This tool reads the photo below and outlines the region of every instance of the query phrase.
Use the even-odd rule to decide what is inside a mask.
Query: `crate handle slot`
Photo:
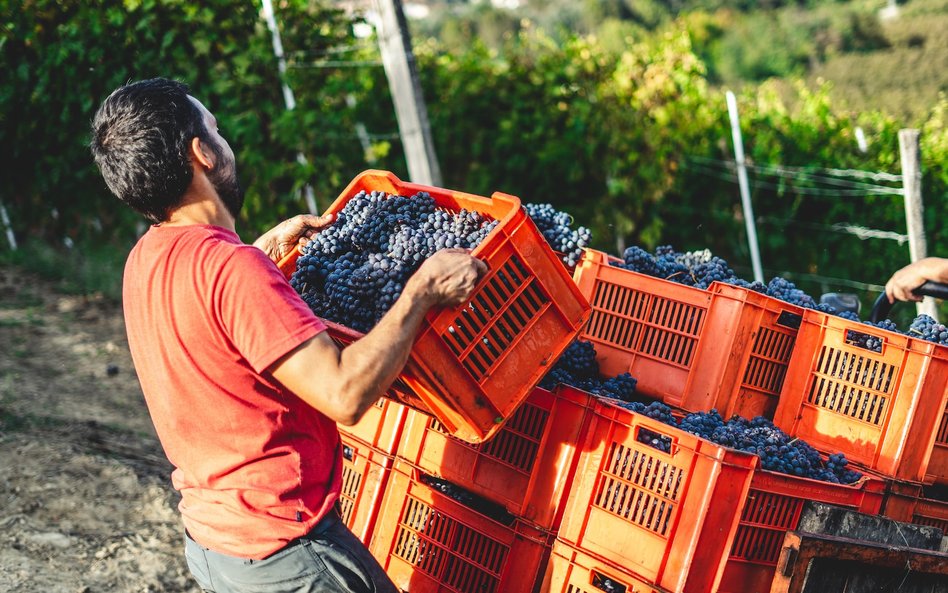
[[[785,310],[780,313],[776,322],[777,324],[790,329],[799,330],[802,322],[802,315]]]
[[[612,579],[596,571],[591,571],[591,585],[596,588],[605,593],[627,593],[627,586]]]
[[[644,444],[666,454],[673,455],[677,452],[678,439],[674,436],[669,435],[649,427],[639,425],[634,428],[634,437],[637,442]]]
[[[845,343],[874,353],[882,353],[887,340],[885,337],[870,333],[851,329],[845,329]]]

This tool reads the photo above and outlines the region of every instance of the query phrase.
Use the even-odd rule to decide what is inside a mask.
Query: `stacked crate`
[[[718,283],[704,291],[611,266],[617,260],[589,249],[575,271],[572,290],[559,284],[565,273],[530,223],[505,210],[494,215],[509,222],[501,246],[495,242],[475,254],[488,260],[492,275],[472,304],[429,320],[412,361],[387,394],[356,427],[341,428],[344,465],[342,509],[347,523],[368,546],[401,590],[425,593],[605,593],[750,593],[769,590],[785,533],[795,529],[807,499],[934,526],[948,525],[948,505],[925,499],[922,480],[941,481],[948,468],[948,414],[944,397],[948,358],[936,347],[790,305],[746,289]],[[578,332],[596,346],[603,375],[633,374],[641,391],[678,409],[774,418],[782,429],[830,452],[841,452],[874,471],[854,485],[840,485],[762,471],[756,457],[720,446],[581,391],[562,386],[551,392],[534,386]],[[430,191],[443,207],[476,205],[484,199],[400,182],[389,174],[370,172],[355,181],[340,199],[362,188],[394,192]],[[882,353],[853,352],[860,330],[882,338]],[[343,348],[361,335],[330,323],[331,335]],[[908,433],[924,435],[921,451],[908,451]]]
[[[492,439],[485,443],[468,443],[449,434],[437,419],[417,411],[409,411],[390,482],[379,515],[387,518],[376,529],[370,548],[399,587],[405,591],[528,592],[542,579],[563,511],[565,499],[578,459],[578,448],[589,421],[590,395],[567,388],[551,392],[537,387]]]
[[[750,417],[761,415],[772,418],[783,384],[804,309],[750,290],[718,282],[704,290],[634,272],[615,266],[622,261],[596,250],[587,250],[574,273],[575,281],[592,306],[592,313],[580,336],[595,345],[603,374],[610,377],[627,371],[638,380],[638,391],[672,406],[692,412],[716,409],[726,418],[734,414]]]
[[[437,208],[451,212],[472,211],[498,223],[471,253],[485,263],[488,268],[465,305],[432,309],[424,318],[405,365],[388,397],[437,418],[451,434],[469,442],[483,442],[493,436],[530,393],[556,359],[572,341],[589,314],[589,306],[558,257],[525,212],[518,198],[497,192],[489,198],[446,189],[401,181],[390,172],[369,170],[355,177],[326,212],[337,215],[351,199],[363,192],[378,192],[409,197],[423,192],[431,196]],[[344,348],[364,335],[337,323],[327,322],[330,336]],[[277,264],[287,277],[293,275],[300,255],[298,248]]]
[[[799,363],[815,346],[804,321],[820,315],[741,288],[715,283],[706,291],[632,272],[612,265],[619,260],[589,249],[573,276],[594,309],[580,337],[594,343],[604,376],[630,371],[637,379],[640,392],[687,411],[706,411],[716,407],[725,418],[733,414],[775,417],[788,391],[797,388],[803,371]],[[603,464],[608,454],[595,442],[603,437],[588,437],[549,570],[554,575],[580,574],[601,580],[607,572],[611,583],[641,583],[633,590],[751,592],[769,590],[785,533],[796,528],[804,502],[814,500],[869,513],[882,512],[892,483],[870,473],[856,485],[838,485],[755,469],[748,471],[749,487],[729,508],[713,514],[720,533],[733,529],[729,538],[699,545],[705,555],[724,560],[717,573],[706,565],[680,564],[670,570],[644,555],[644,548],[653,536],[630,535],[642,526],[624,525],[641,508],[619,507],[610,515],[600,502],[602,488],[618,479]],[[607,421],[602,407],[597,409],[595,425],[635,426],[639,419],[625,412]],[[596,589],[587,582],[581,587],[564,576],[553,578],[553,591]],[[907,506],[939,517],[931,502],[923,503],[914,502],[891,506],[905,516]],[[702,540],[676,533],[670,546],[691,546]],[[627,451],[633,431],[608,446]],[[690,514],[687,519],[705,529],[701,515]],[[824,453],[851,452],[844,447],[829,446]],[[706,505],[719,505],[720,494],[712,494]],[[780,428],[810,441],[784,423]],[[665,467],[653,459],[648,467]],[[657,479],[647,472],[640,480]],[[674,429],[663,428],[669,439]],[[661,459],[661,452],[650,454]]]
[[[788,376],[774,418],[775,423],[790,434],[806,440],[819,450],[841,452],[858,465],[881,476],[886,482],[886,494],[882,514],[896,520],[937,527],[948,535],[948,502],[927,497],[928,490],[944,490],[948,483],[948,347],[867,325],[808,310],[802,319],[797,348],[790,362]]]
[[[760,470],[756,456],[726,448],[602,400],[598,402],[587,434],[551,560],[551,593],[567,593],[579,585],[567,575],[609,575],[610,582],[640,584],[633,591],[657,591],[679,593],[750,593],[769,590],[785,533],[796,528],[804,502],[812,500],[845,506],[862,512],[877,513],[883,504],[884,483],[870,476],[849,487]]]
[[[583,430],[589,398],[584,394],[555,394],[534,388],[579,331],[589,314],[589,306],[564,266],[514,196],[498,193],[489,198],[402,181],[387,171],[366,171],[355,178],[327,211],[336,214],[358,193],[376,191],[405,196],[426,192],[440,209],[475,211],[499,223],[471,253],[486,263],[488,270],[465,305],[434,309],[425,316],[404,369],[382,400],[353,428],[342,427],[343,487],[340,504],[346,523],[367,543],[395,581],[406,591],[529,591],[544,571],[575,458],[576,444]],[[329,334],[342,349],[363,335],[338,323],[327,322]],[[294,273],[300,253],[296,250],[278,264],[287,277]]]

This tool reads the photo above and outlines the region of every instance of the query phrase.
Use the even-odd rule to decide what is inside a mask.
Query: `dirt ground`
[[[79,297],[57,294],[51,286],[16,269],[0,266],[0,592],[89,593],[116,591],[133,593],[200,592],[190,579],[183,556],[181,528],[176,507],[179,498],[170,485],[170,467],[153,432],[127,347],[120,305],[95,296]]]

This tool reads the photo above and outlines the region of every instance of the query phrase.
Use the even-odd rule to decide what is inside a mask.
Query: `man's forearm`
[[[344,370],[349,388],[358,395],[361,404],[359,408],[360,416],[386,391],[402,370],[407,361],[416,336],[428,310],[431,306],[431,299],[419,291],[405,292],[376,325],[362,338],[342,350],[340,358],[340,368]]]

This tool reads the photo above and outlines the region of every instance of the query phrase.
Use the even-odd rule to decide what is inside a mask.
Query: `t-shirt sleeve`
[[[278,268],[261,250],[249,245],[242,245],[237,248],[222,267],[214,293],[219,317],[234,346],[256,372],[261,373],[285,354],[326,329],[325,325],[310,309],[290,285]]]

